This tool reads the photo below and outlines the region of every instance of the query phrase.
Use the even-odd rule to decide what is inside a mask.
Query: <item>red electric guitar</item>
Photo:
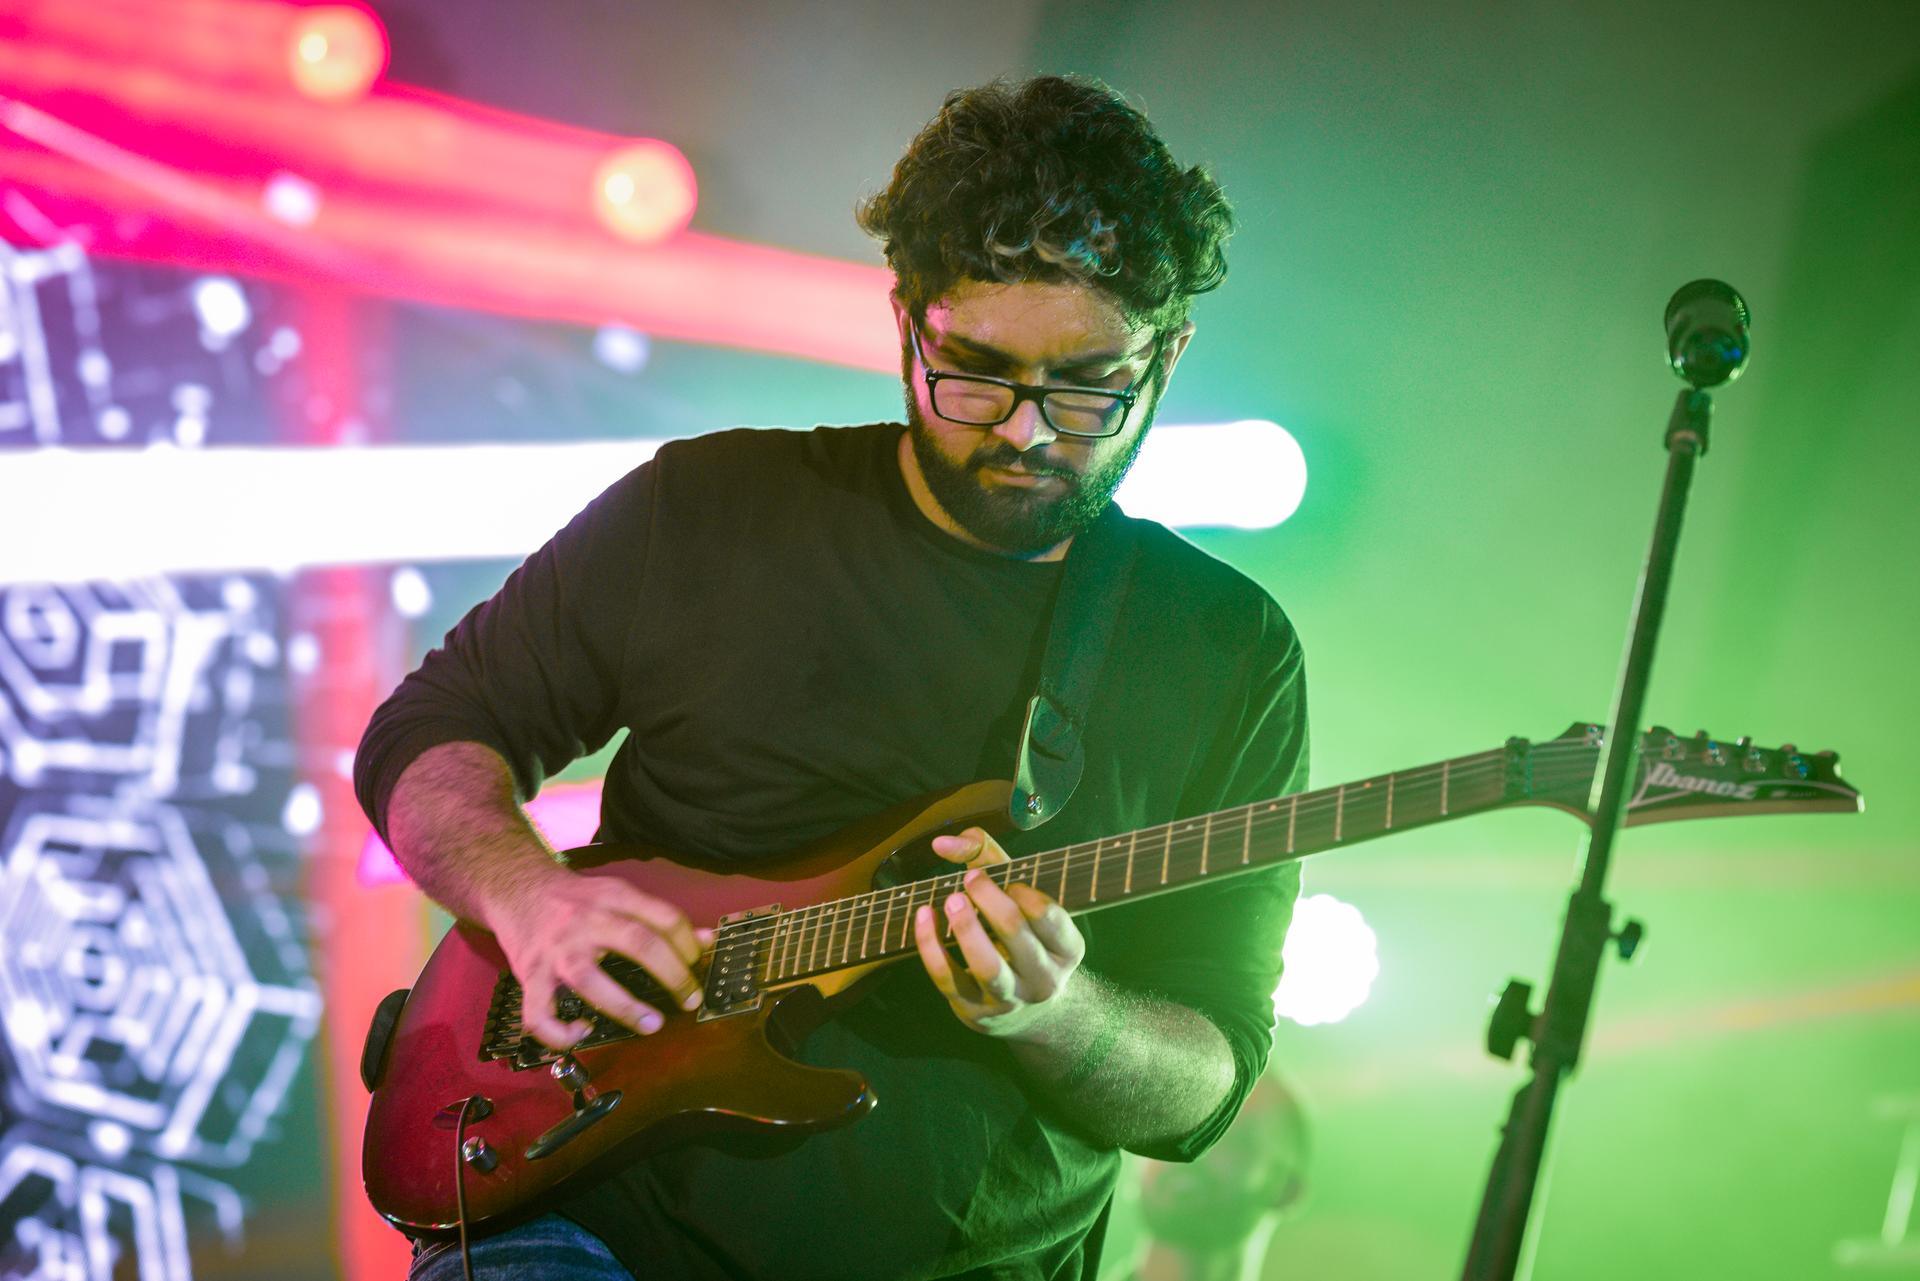
[[[554,1054],[522,1032],[519,988],[491,934],[460,922],[439,943],[414,987],[383,1002],[361,1068],[373,1094],[363,1153],[364,1180],[373,1205],[396,1226],[427,1233],[510,1222],[537,1212],[564,1187],[687,1135],[728,1127],[812,1131],[850,1123],[875,1105],[873,1092],[857,1072],[804,1067],[782,1054],[828,1013],[825,1001],[880,967],[915,955],[913,911],[960,889],[959,872],[903,882],[900,868],[945,864],[926,849],[931,837],[977,824],[991,828],[1004,813],[1010,785],[984,781],[907,803],[751,872],[635,846],[592,845],[564,855],[583,874],[624,878],[717,932],[697,970],[707,998],[699,1012],[684,1015],[643,970],[619,957],[602,962],[611,974],[667,1015],[662,1030],[644,1038],[601,1018],[570,1054]],[[1233,875],[1410,828],[1517,805],[1549,805],[1585,818],[1603,729],[1579,723],[1549,742],[1511,739],[1501,748],[1334,787],[1255,803],[1027,856],[990,869],[997,882],[1034,884],[1076,913]],[[1838,777],[1836,755],[1676,737],[1659,727],[1641,737],[1626,825],[1735,814],[1858,812],[1862,797]],[[562,1018],[594,1017],[563,989]]]

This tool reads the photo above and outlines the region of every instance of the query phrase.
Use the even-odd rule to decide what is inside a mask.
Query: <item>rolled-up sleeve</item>
[[[1191,1161],[1207,1150],[1228,1128],[1269,1060],[1275,1025],[1273,998],[1282,970],[1282,949],[1299,889],[1299,864],[1288,863],[1148,900],[1131,911],[1125,943],[1103,957],[1102,973],[1113,980],[1195,1010],[1219,1028],[1231,1051],[1235,1069],[1233,1086],[1211,1116],[1186,1136],[1132,1149],[1140,1155],[1167,1161]],[[1282,795],[1305,787],[1308,773],[1308,738],[1303,655],[1289,622],[1269,601],[1254,669],[1246,674],[1242,715],[1222,717],[1233,729],[1221,738],[1186,798],[1184,814],[1196,814]]]
[[[374,713],[359,745],[354,768],[356,795],[376,830],[387,837],[387,804],[401,772],[422,753],[441,743],[472,740],[494,749],[509,763],[522,801],[533,796],[549,774],[604,745],[618,727],[618,700],[626,641],[633,622],[647,544],[656,463],[650,461],[613,484],[516,570],[494,596],[470,610]]]

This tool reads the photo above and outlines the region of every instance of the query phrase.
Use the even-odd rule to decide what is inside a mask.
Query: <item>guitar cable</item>
[[[470,1108],[476,1103],[478,1097],[470,1095],[462,1101],[456,1128],[456,1141],[454,1151],[457,1220],[464,1281],[474,1281],[468,1234],[466,1199],[464,1189],[464,1173],[467,1164],[464,1153],[465,1131]]]

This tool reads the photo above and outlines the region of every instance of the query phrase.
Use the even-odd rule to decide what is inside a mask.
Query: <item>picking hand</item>
[[[941,906],[965,964],[957,970],[937,934],[933,907],[921,907],[914,916],[917,948],[932,981],[964,1024],[987,1035],[1015,1039],[1035,1035],[1054,1011],[1084,955],[1084,940],[1070,915],[1049,896],[1026,884],[1012,884],[1003,889],[983,869],[1010,861],[1006,853],[985,830],[975,826],[955,836],[936,837],[931,845],[938,856],[968,866],[964,893],[951,894]]]
[[[582,875],[556,866],[554,876],[543,878],[536,890],[517,894],[512,901],[492,906],[486,923],[498,940],[522,989],[522,1019],[525,1030],[551,1049],[566,1050],[587,1035],[592,1026],[584,1020],[562,1021],[553,1008],[557,985],[564,984],[602,1015],[643,1034],[660,1029],[664,1013],[636,997],[600,967],[601,958],[611,953],[629,958],[650,973],[684,1010],[696,1009],[704,997],[690,967],[698,961],[704,944],[711,943],[711,931],[694,929],[680,908],[649,895],[616,877]]]

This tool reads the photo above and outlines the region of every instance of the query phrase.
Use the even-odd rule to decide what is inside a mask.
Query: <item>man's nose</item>
[[[995,433],[1021,453],[1037,447],[1044,447],[1058,438],[1058,433],[1044,421],[1038,402],[1026,399],[1016,407],[1014,413],[1004,422],[995,428]]]

